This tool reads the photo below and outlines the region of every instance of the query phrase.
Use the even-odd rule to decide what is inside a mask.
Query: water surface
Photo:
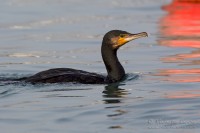
[[[177,133],[190,132],[194,133],[199,131],[200,125],[199,113],[200,105],[200,92],[199,88],[200,76],[199,62],[200,52],[200,20],[199,16],[200,8],[200,4],[175,2],[167,0],[126,0],[122,1],[118,0],[106,1],[107,0],[95,1],[89,0],[86,2],[79,0],[9,0],[5,1],[1,0],[0,11],[0,77],[21,77],[30,75],[43,70],[59,67],[70,67],[105,74],[107,74],[101,58],[100,51],[102,37],[108,31],[114,29],[120,29],[135,33],[146,31],[150,37],[136,40],[127,44],[118,51],[118,55],[128,75],[128,79],[118,84],[106,85],[55,84],[37,85],[11,84],[0,83],[0,124],[1,132],[8,133],[62,133],[66,132],[81,133],[100,133],[105,132],[110,133],[153,132],[151,133],[170,132]],[[132,78],[135,74],[140,76],[136,79]]]

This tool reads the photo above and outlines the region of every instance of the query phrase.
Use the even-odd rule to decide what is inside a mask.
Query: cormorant
[[[138,34],[132,34],[125,31],[117,30],[111,30],[104,35],[101,48],[101,52],[103,60],[104,63],[107,70],[108,75],[106,77],[102,75],[94,73],[84,71],[80,70],[76,70],[71,68],[55,68],[40,72],[32,76],[24,78],[21,79],[26,82],[35,84],[38,83],[61,83],[70,82],[88,84],[104,84],[118,82],[122,80],[125,76],[125,71],[123,67],[119,61],[117,57],[117,50],[122,46],[128,42],[141,37],[146,37],[148,36],[146,32],[136,33]]]

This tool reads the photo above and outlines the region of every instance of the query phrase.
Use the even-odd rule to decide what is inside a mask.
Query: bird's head
[[[103,44],[109,45],[109,47],[111,47],[113,49],[117,49],[125,44],[130,41],[134,40],[138,38],[145,37],[146,37],[149,35],[145,32],[137,33],[135,34],[129,33],[125,31],[117,30],[112,30],[108,32],[104,35],[103,42]]]

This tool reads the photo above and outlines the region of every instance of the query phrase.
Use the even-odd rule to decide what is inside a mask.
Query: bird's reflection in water
[[[103,92],[103,96],[104,100],[103,98],[104,103],[110,105],[105,108],[108,109],[112,111],[112,113],[111,114],[107,114],[107,118],[108,117],[115,121],[119,119],[116,118],[127,113],[127,111],[123,108],[122,110],[121,103],[123,103],[122,100],[126,98],[129,93],[127,90],[120,88],[118,87],[123,85],[124,84],[114,83],[116,84],[112,84],[105,86],[105,90]],[[108,127],[110,129],[123,128],[123,126],[121,125],[113,125]]]
[[[122,98],[126,97],[128,95],[128,91],[127,91],[124,89],[119,88],[120,84],[118,83],[114,84],[112,84],[105,86],[105,90],[103,92],[103,97],[105,98],[104,101],[106,104],[110,104],[119,103],[121,102]]]

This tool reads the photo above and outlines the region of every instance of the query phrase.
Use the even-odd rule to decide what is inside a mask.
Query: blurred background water
[[[120,84],[108,85],[53,84],[51,85],[19,85],[13,84],[7,85],[2,80],[0,83],[0,128],[2,133],[61,133],[66,132],[81,133],[124,132],[122,133],[141,132],[153,132],[151,133],[163,132],[170,133],[199,132],[200,126],[200,120],[199,116],[200,102],[200,67],[200,3],[196,0],[190,0],[182,2],[181,0],[112,0],[108,1],[104,0],[99,1],[63,0],[0,0],[0,75],[1,79],[5,77],[21,77],[31,75],[37,72],[51,68],[62,67],[68,67],[106,74],[106,70],[102,61],[100,51],[101,43],[103,35],[108,31],[114,29],[124,30],[134,33],[146,31],[150,37],[136,40],[127,44],[119,50],[118,55],[124,67],[130,78]],[[138,74],[139,78],[135,80],[130,79],[132,74]]]

